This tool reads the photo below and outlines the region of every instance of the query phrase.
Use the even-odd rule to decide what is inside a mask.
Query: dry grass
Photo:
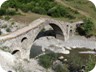
[[[49,17],[45,15],[43,15],[32,13],[24,13],[21,15],[16,15],[11,17],[17,22],[20,22],[26,24],[28,24],[33,21],[41,17]]]

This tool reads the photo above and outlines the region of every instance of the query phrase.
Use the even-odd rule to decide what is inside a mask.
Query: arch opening
[[[34,40],[33,45],[31,47],[30,51],[29,58],[34,58],[38,56],[44,52],[44,49],[46,52],[46,49],[43,48],[42,43],[40,44],[42,45],[38,45],[39,41],[37,39],[41,38],[42,37],[49,36],[53,36],[55,38],[62,40],[64,40],[64,37],[62,29],[57,25],[52,23],[48,24],[50,25],[47,25],[51,27],[49,29],[45,29],[45,26],[44,29],[41,30],[38,34]],[[46,43],[46,42],[45,41],[45,43]],[[39,51],[38,52],[38,50],[39,50]]]
[[[18,52],[20,51],[18,50],[14,50],[11,54],[13,55],[17,53]]]
[[[40,31],[38,35],[36,36],[35,40],[39,39],[39,38],[48,36],[52,36],[56,38],[56,34],[55,34],[54,30],[48,30],[46,31]]]
[[[26,37],[24,37],[21,39],[21,43],[22,42],[28,38]]]
[[[64,40],[64,37],[63,32],[60,27],[55,24],[51,23],[49,25],[51,28],[48,30],[45,29],[45,28],[40,31],[36,37],[34,41],[42,37],[48,36],[52,36],[58,39],[63,40]]]

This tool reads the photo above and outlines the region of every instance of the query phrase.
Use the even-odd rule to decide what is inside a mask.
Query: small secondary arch
[[[21,43],[22,42],[28,38],[26,37],[24,37],[21,39]]]
[[[18,50],[14,50],[11,54],[13,55],[17,53],[18,52],[20,51]]]

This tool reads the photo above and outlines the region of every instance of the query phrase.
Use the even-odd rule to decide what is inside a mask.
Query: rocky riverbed
[[[8,34],[9,33],[17,30],[24,27],[25,25],[26,24],[17,23],[19,22],[14,22],[14,20],[12,20],[12,19],[8,21],[2,20],[0,18],[0,35]]]
[[[6,72],[10,71],[15,72],[21,72],[19,71],[27,72],[25,71],[34,72],[46,72],[46,69],[39,65],[38,63],[38,59],[35,59],[35,57],[36,57],[44,53],[45,53],[46,50],[48,50],[52,51],[56,53],[68,54],[70,53],[70,49],[71,50],[74,48],[82,48],[82,49],[84,48],[91,49],[92,52],[95,48],[96,50],[96,42],[94,38],[88,39],[87,38],[78,36],[70,38],[69,40],[65,42],[57,39],[53,37],[49,36],[47,37],[42,37],[36,40],[33,45],[31,49],[33,51],[30,51],[30,58],[31,58],[30,60],[26,59],[20,60],[22,59],[17,59],[16,57],[11,54],[7,52],[3,52],[1,49],[0,54],[0,65],[2,69],[5,69],[2,71]],[[48,72],[54,72],[53,70],[49,69]]]

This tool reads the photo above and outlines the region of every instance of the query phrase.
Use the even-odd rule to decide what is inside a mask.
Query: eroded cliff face
[[[36,59],[29,59],[31,60],[23,59],[19,59],[15,56],[7,52],[5,52],[1,50],[0,51],[0,72],[35,72],[33,71],[38,72],[46,72],[46,69],[41,66],[38,64],[38,60]],[[54,72],[50,69],[47,71],[52,72]]]
[[[14,56],[7,52],[5,52],[1,50],[0,51],[0,64],[2,71],[8,72],[10,70],[14,71],[13,67],[15,66],[15,62],[16,60],[15,56]],[[3,69],[4,69],[4,70],[3,71]]]

